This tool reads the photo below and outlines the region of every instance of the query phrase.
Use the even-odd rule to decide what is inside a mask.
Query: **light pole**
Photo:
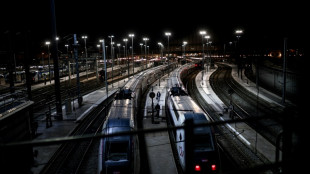
[[[97,83],[99,83],[99,79],[98,70],[98,62],[100,54],[100,49],[101,45],[99,44],[97,44],[98,51],[98,55],[95,61],[96,69],[96,75]]]
[[[69,59],[68,49],[69,45],[67,44],[65,45],[67,52],[67,56]]]
[[[41,53],[42,57],[42,71],[44,71],[44,52]]]
[[[123,40],[125,43],[125,51],[126,49],[125,53],[125,57],[127,57],[127,61],[128,75],[128,79],[130,75],[129,70],[129,58],[127,56],[127,43],[128,39],[126,38],[123,39]]]
[[[169,32],[165,32],[166,37],[167,35],[168,41],[168,57],[167,55],[168,59],[168,65],[169,63],[169,59],[170,51],[169,38],[171,35],[171,33]]]
[[[116,44],[118,48],[117,61],[118,68],[120,68],[119,62],[120,56],[120,48],[121,44],[119,43]],[[121,74],[122,76],[122,71]]]
[[[100,44],[97,44],[98,52],[98,58],[100,54],[100,46],[101,48]]]
[[[102,45],[104,44],[102,44],[104,42],[104,39],[99,39],[100,47],[99,47],[99,55],[100,55],[100,47],[102,47],[102,55],[101,56],[102,56],[102,59],[104,59],[104,57],[103,57],[103,52],[105,52],[106,54],[107,50],[106,49],[107,49],[107,46],[103,47]],[[104,70],[104,65],[101,67],[101,70]],[[98,71],[101,72],[98,70]],[[104,63],[105,63],[105,62]],[[99,68],[100,69],[100,68]]]
[[[147,47],[147,57],[151,56],[149,54],[149,44]],[[145,62],[148,64],[148,61]],[[151,59],[151,58],[150,57],[150,59]],[[150,61],[149,60],[149,62],[150,62]]]
[[[132,56],[133,70],[133,75],[134,73],[134,63],[133,50],[133,40],[134,34],[129,34],[129,37],[133,38],[132,39],[132,52],[131,50]]]
[[[203,38],[207,39],[207,49],[206,47],[207,57],[206,55],[207,59],[207,66],[206,64],[207,68],[206,69],[208,73],[208,66],[209,62],[208,64],[209,60],[211,63],[211,57],[209,51],[208,53],[208,48],[210,36],[208,35],[207,35]],[[209,56],[210,56],[210,57],[209,58]]]
[[[237,38],[237,42],[238,46],[237,45],[238,55],[237,59],[238,75],[239,78],[239,71],[241,71],[241,80],[242,78],[242,64],[240,54],[241,56],[240,49],[240,45],[239,40],[242,34],[243,34],[243,30],[239,29],[235,30],[235,33]]]
[[[49,50],[50,41],[45,42],[46,46],[47,44],[48,50],[48,65],[49,71],[49,75],[50,85],[51,83],[51,78],[50,65],[50,48]]]
[[[59,49],[58,51],[58,45],[59,37],[56,37],[55,40],[57,46],[57,50],[56,51],[58,52],[56,52],[58,56]]]
[[[199,32],[201,36],[202,46],[202,53],[203,51],[202,56],[202,61],[203,59],[202,67],[204,71],[205,57],[204,51],[204,47],[203,38],[205,34],[206,36],[206,32],[207,31],[203,30]]]
[[[143,51],[142,52],[143,43],[140,43],[141,50],[140,54],[142,57]],[[141,59],[141,58],[140,57],[140,59]]]
[[[85,51],[85,56],[86,62],[85,63],[86,67],[86,71],[87,81],[88,79],[88,70],[87,57],[88,57],[87,54],[87,49],[86,42],[87,36],[82,36],[82,39],[84,39]]]
[[[103,38],[102,41],[103,55],[102,56],[104,60],[104,64],[105,74],[104,73],[105,77],[105,81],[106,91],[106,95],[108,98],[108,91],[107,76],[107,66],[106,55],[105,51],[106,52],[104,48],[105,48],[105,42]]]
[[[240,30],[235,30],[236,37],[237,37],[239,43],[239,39],[241,36],[242,33],[243,35],[243,30],[242,30],[238,29]]]
[[[111,59],[113,59],[113,41],[112,41],[114,37],[113,35],[109,36],[108,36],[111,40],[110,44],[111,42],[111,54],[110,52],[111,56]]]
[[[171,33],[169,32],[165,32],[166,37],[167,35],[168,41],[168,54],[167,58],[168,62],[168,77],[170,73],[169,61],[171,60],[169,60],[170,52],[169,37],[171,36]]]
[[[111,54],[112,68],[112,80],[113,82],[113,71],[114,63],[113,56],[114,58],[113,53],[113,44],[114,44],[112,40],[113,40],[114,36],[112,34],[111,36],[107,36],[111,39],[111,44],[110,42],[111,48],[111,53],[109,54]],[[112,82],[112,87],[113,87],[113,83]]]
[[[86,39],[89,37],[85,36],[82,36],[82,39],[84,39],[85,47],[85,53],[86,59],[88,56],[87,57],[87,52]]]
[[[186,60],[185,55],[185,51],[187,43],[187,41],[183,41],[184,52],[183,57],[184,59],[185,57],[185,61]],[[188,63],[187,62],[187,61],[184,62]]]
[[[163,58],[163,44],[160,42],[158,42],[158,44],[160,47],[160,57]]]
[[[146,56],[147,52],[146,50],[147,48],[147,41],[150,39],[148,38],[145,37],[145,38],[142,39],[145,41],[145,52],[146,66],[146,70],[147,68],[147,54]]]

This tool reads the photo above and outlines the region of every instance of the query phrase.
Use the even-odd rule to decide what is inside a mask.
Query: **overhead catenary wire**
[[[99,133],[101,134],[90,134],[79,136],[72,136],[53,138],[41,140],[28,141],[12,142],[13,143],[0,144],[0,148],[7,148],[21,146],[43,146],[62,143],[69,142],[77,141],[81,141],[89,139],[96,139],[115,136],[119,136],[137,134],[142,134],[149,133],[166,131],[170,131],[179,129],[183,129],[187,126],[176,126],[164,128],[141,129],[137,130],[130,131],[126,131],[119,133],[105,134]],[[267,116],[264,116],[260,117],[254,117],[246,118],[235,120],[230,120],[220,121],[205,123],[194,124],[193,129],[194,127],[211,126],[220,125],[224,124],[229,123],[243,122],[253,120],[259,120],[269,118],[271,118]]]

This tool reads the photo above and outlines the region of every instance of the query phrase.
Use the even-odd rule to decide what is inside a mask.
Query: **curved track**
[[[210,83],[214,91],[227,107],[228,106],[232,105],[234,109],[235,115],[238,117],[235,119],[244,118],[254,118],[252,122],[251,120],[246,123],[249,125],[263,136],[274,145],[276,144],[276,139],[278,135],[282,132],[282,123],[281,117],[282,111],[280,107],[265,101],[259,98],[258,94],[254,95],[246,90],[242,87],[232,78],[231,73],[232,69],[228,65],[218,64],[218,68],[210,77]],[[264,119],[254,119],[260,117],[264,117]]]
[[[259,158],[255,153],[247,147],[241,142],[223,125],[219,125],[214,127],[217,135],[216,137],[217,139],[218,145],[221,150],[220,156],[221,160],[221,172],[227,172],[238,169],[243,169],[254,166],[266,163],[264,160]],[[191,97],[203,108],[206,113],[207,111],[212,118],[214,122],[221,121],[220,116],[213,108],[208,105],[199,93],[195,83],[195,78],[198,72],[196,71],[186,77],[183,81],[188,83],[184,83],[187,87],[187,89]]]

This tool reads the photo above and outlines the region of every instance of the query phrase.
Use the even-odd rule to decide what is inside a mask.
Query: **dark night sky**
[[[273,3],[260,1],[243,3],[234,1],[229,3],[222,1],[199,1],[195,0],[187,1],[164,1],[160,0],[152,1],[121,1],[91,0],[87,1],[65,0],[55,0],[56,11],[57,31],[60,37],[75,33],[79,36],[86,34],[89,38],[88,42],[96,42],[100,38],[107,38],[107,36],[113,34],[119,42],[131,32],[136,33],[135,42],[140,43],[144,36],[150,37],[150,42],[166,41],[164,32],[168,30],[172,32],[171,40],[176,39],[181,40],[190,35],[196,34],[202,28],[207,30],[215,42],[228,42],[235,38],[232,34],[237,27],[242,27],[245,31],[244,37],[249,43],[258,44],[269,42],[273,42],[278,45],[282,43],[283,37],[288,37],[298,47],[302,47],[305,42],[304,32],[306,31],[305,26],[307,21],[305,15],[305,5],[296,1],[289,2]],[[2,20],[1,33],[3,33],[9,29],[16,32],[22,31],[24,29],[30,29],[34,45],[39,45],[50,38],[50,13],[49,0],[33,1],[29,2],[13,0],[6,5],[2,6],[1,15]]]

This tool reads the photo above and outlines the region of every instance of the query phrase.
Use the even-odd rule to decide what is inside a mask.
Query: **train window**
[[[194,136],[194,151],[206,151],[213,150],[212,140],[210,135],[209,133],[207,134],[199,135],[199,134]]]
[[[127,160],[128,158],[128,142],[111,142],[107,141],[106,144],[106,154],[105,159],[106,161],[110,160],[112,161]]]

